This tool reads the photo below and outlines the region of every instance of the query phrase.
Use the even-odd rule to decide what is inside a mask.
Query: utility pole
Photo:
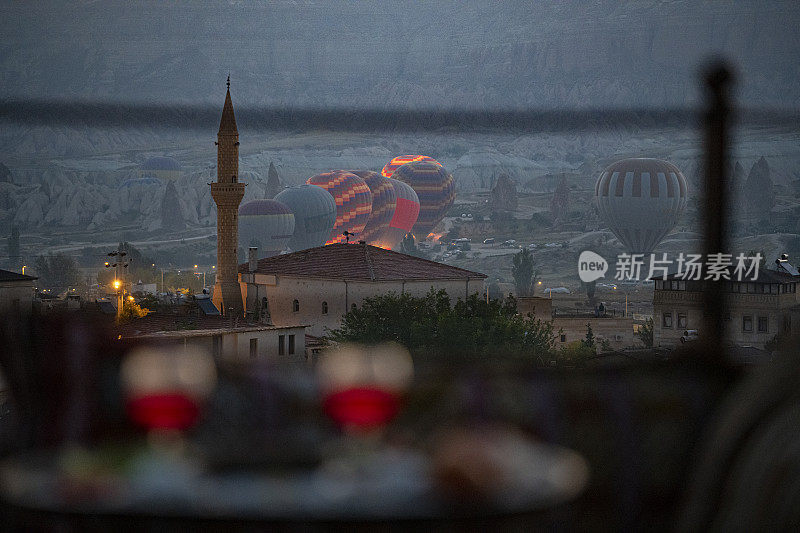
[[[115,278],[113,284],[117,298],[117,308],[116,317],[118,322],[122,315],[124,300],[124,271],[130,263],[123,258],[128,254],[119,247],[116,251],[108,253],[108,256],[113,258],[113,263],[106,261],[104,266],[107,268],[115,268]]]

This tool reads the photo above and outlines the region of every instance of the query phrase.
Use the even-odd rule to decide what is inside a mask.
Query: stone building
[[[529,314],[534,318],[547,322],[552,322],[557,348],[571,342],[585,339],[587,331],[587,324],[591,326],[597,342],[607,341],[611,347],[617,350],[629,348],[638,344],[638,340],[634,336],[634,327],[632,318],[606,314],[580,313],[573,312],[569,313],[558,312],[553,309],[552,299],[539,296],[519,297],[517,301],[517,310],[519,314],[525,315]]]
[[[34,298],[34,281],[38,278],[0,269],[0,313],[10,312],[15,314],[30,312],[32,307],[32,303]]]
[[[240,278],[246,291],[247,314],[262,314],[266,305],[271,321],[276,325],[309,324],[308,333],[313,336],[325,336],[327,329],[339,328],[343,314],[360,304],[366,298],[390,292],[422,296],[432,290],[445,289],[452,299],[465,298],[474,293],[483,294],[486,275],[360,243],[356,244],[333,244],[259,260],[239,266]]]
[[[800,276],[787,262],[783,263],[779,259],[776,269],[761,269],[756,281],[719,281],[725,294],[726,306],[723,317],[726,324],[725,339],[735,345],[764,349],[767,343],[779,333],[797,335],[800,331],[800,299],[797,292]],[[711,281],[682,280],[671,274],[666,280],[655,279],[654,302],[654,346],[673,347],[681,343],[682,337],[702,337],[704,290]]]
[[[212,197],[217,207],[217,273],[213,296],[214,305],[225,315],[243,316],[243,302],[237,277],[238,225],[238,208],[244,195],[245,183],[238,183],[239,139],[230,93],[230,78],[228,78],[226,97],[222,113],[217,142],[217,182],[210,184]]]
[[[213,355],[217,362],[233,364],[265,360],[273,362],[300,362],[306,360],[305,326],[295,323],[283,326],[277,326],[245,320],[238,317],[222,317],[214,306],[204,305],[208,300],[199,299],[171,312],[157,312],[114,326],[115,332],[123,342],[143,343],[184,347],[198,347]]]

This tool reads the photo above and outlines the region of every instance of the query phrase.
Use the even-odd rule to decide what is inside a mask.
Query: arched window
[[[323,301],[322,304],[322,314],[327,314],[328,312],[328,303],[325,301]]]
[[[293,302],[293,312],[298,312],[299,310],[299,302],[296,298]]]

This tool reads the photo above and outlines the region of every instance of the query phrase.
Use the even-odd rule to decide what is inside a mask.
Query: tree
[[[595,348],[595,337],[593,333],[593,330],[590,323],[587,323],[587,332],[583,341],[582,340],[583,345],[589,348]]]
[[[8,262],[12,269],[16,269],[19,267],[20,259],[20,244],[19,229],[17,225],[12,225],[10,236],[8,240],[7,247]]]
[[[559,364],[569,366],[584,366],[589,357],[595,356],[595,349],[589,347],[584,344],[584,341],[577,341],[577,340],[562,346],[558,354],[558,358]]]
[[[125,301],[122,310],[118,318],[119,323],[127,322],[135,319],[144,317],[150,312],[149,309],[141,307],[135,301]]]
[[[43,255],[36,258],[34,265],[40,287],[49,289],[57,292],[61,292],[78,284],[80,280],[80,273],[78,269],[77,264],[73,258],[60,252],[59,254],[54,254]]]
[[[637,333],[644,346],[648,348],[652,348],[654,343],[653,334],[653,328],[654,326],[652,318],[648,318],[645,323],[641,325]]]
[[[515,284],[515,290],[518,297],[523,296],[529,296],[533,294],[533,289],[535,280],[534,261],[532,254],[526,247],[513,257],[512,273]]]
[[[596,280],[589,282],[585,282],[581,281],[581,286],[585,289],[590,305],[594,306],[595,302]]]
[[[425,297],[418,297],[390,293],[365,299],[360,308],[353,309],[343,317],[341,328],[330,331],[330,339],[337,342],[355,342],[369,344],[393,341],[403,345],[417,358],[426,357],[443,358],[447,357],[476,358],[498,357],[505,358],[525,358],[545,362],[554,348],[554,337],[551,323],[516,314],[516,302],[513,298],[505,301],[495,300],[486,301],[475,293],[465,300],[459,299],[453,305],[445,290],[431,291]]]

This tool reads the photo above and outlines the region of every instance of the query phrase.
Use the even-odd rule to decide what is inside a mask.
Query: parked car
[[[483,240],[483,244],[493,244],[495,243],[495,239],[493,238],[488,238]]]

